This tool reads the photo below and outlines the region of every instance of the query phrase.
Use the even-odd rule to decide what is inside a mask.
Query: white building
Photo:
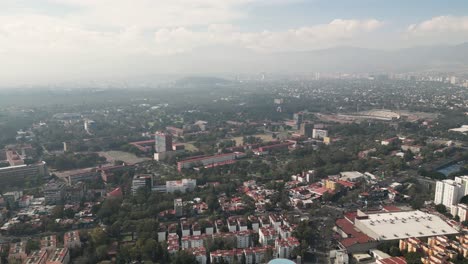
[[[436,182],[436,187],[434,201],[435,204],[442,204],[446,206],[449,210],[453,205],[457,205],[462,197],[468,194],[468,176],[463,176],[461,177],[455,177],[455,180],[451,180],[449,179]]]
[[[196,185],[196,179],[183,179],[179,181],[167,181],[166,184],[166,192],[168,193],[172,193],[176,191],[180,191],[180,192],[184,193],[187,191],[192,191],[195,189]]]
[[[238,248],[248,248],[250,245],[250,231],[248,230],[244,230],[246,231],[240,231],[236,233],[237,247]]]
[[[313,129],[312,132],[312,138],[315,139],[322,139],[326,137],[328,137],[328,132],[327,130],[319,129]]]
[[[461,222],[468,220],[468,206],[464,204],[460,204],[452,206],[450,211],[453,216],[459,216]]]
[[[287,239],[276,239],[275,242],[275,250],[278,258],[286,258],[286,259],[290,258],[294,249],[300,245],[300,242],[295,237],[291,237]]]
[[[370,213],[366,214],[360,211],[358,211],[359,218],[356,218],[354,223],[356,228],[368,236],[376,240],[382,241],[404,239],[414,237],[429,237],[433,236],[458,234],[460,232],[451,226],[441,218],[439,216],[419,211],[410,211],[383,213]]]

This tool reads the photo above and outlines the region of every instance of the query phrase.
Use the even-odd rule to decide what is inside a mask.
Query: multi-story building
[[[251,231],[249,230],[243,230],[245,231],[240,231],[236,232],[237,249],[238,248],[247,248],[250,246],[251,238]]]
[[[259,218],[253,215],[250,215],[248,218],[249,221],[251,225],[253,231],[258,232],[260,224],[258,219]]]
[[[83,182],[77,182],[76,184],[67,187],[65,193],[65,200],[72,203],[79,203],[82,201],[86,194],[86,184]]]
[[[52,252],[46,264],[68,264],[70,261],[70,257],[69,250],[66,248],[58,248]]]
[[[247,222],[244,218],[240,217],[238,218],[237,219],[238,230],[240,231],[244,231],[248,229]]]
[[[36,176],[44,177],[48,176],[48,172],[47,167],[45,162],[40,162],[40,163],[28,165],[24,165],[12,166],[0,168],[0,182],[7,182],[11,184],[15,182],[23,182],[26,178],[33,177],[38,177]]]
[[[296,126],[295,129],[300,129],[301,124],[303,123],[304,117],[304,112],[298,112],[293,114],[293,118],[295,126]]]
[[[158,132],[155,133],[155,152],[159,153],[161,152],[172,151],[172,135],[170,134],[158,131]]]
[[[462,197],[468,194],[468,176],[463,176],[461,177],[455,177],[455,180],[446,179],[446,180],[439,181],[436,183],[436,187],[434,201],[435,204],[441,204],[445,205],[449,209],[454,205],[458,204],[458,203]]]
[[[214,227],[212,222],[208,221],[205,224],[205,234],[206,234],[210,235],[214,233]]]
[[[182,199],[180,198],[178,198],[174,200],[174,208],[175,216],[178,217],[183,216],[184,214],[184,204]]]
[[[192,226],[192,235],[194,236],[201,235],[201,228],[199,224],[198,223],[194,223]]]
[[[206,235],[199,235],[195,236],[183,236],[181,239],[182,247],[183,249],[192,248],[198,248],[203,247],[205,236]]]
[[[81,246],[81,242],[79,233],[76,229],[75,231],[66,232],[64,235],[64,247],[68,248],[69,249],[73,249],[80,248]]]
[[[182,237],[189,236],[190,236],[191,229],[190,228],[190,223],[186,221],[181,221],[180,225],[182,234]]]
[[[196,260],[199,264],[205,264],[207,263],[207,259],[206,250],[204,247],[201,247],[197,248],[190,248],[189,251],[190,252],[195,256]]]
[[[267,246],[263,247],[254,247],[246,248],[243,250],[245,258],[245,264],[253,264],[266,263],[265,260],[265,255],[268,250],[268,249],[272,249],[271,246]]]
[[[312,132],[312,138],[317,139],[325,139],[323,138],[328,137],[328,132],[327,130],[319,129],[313,129]]]
[[[195,189],[196,185],[196,179],[181,179],[183,180],[175,181],[166,181],[166,192],[168,193],[172,193],[176,191],[180,191],[180,192],[184,193],[187,191],[192,191]]]
[[[270,222],[273,227],[276,230],[274,231],[279,231],[279,229],[282,223],[281,219],[278,215],[272,214],[270,214],[269,217]]]
[[[302,123],[300,126],[300,134],[305,137],[307,138],[311,138],[313,133],[313,124],[311,123]]]
[[[210,156],[201,157],[188,159],[177,162],[178,169],[179,173],[183,169],[187,169],[192,168],[198,166],[212,166],[210,167],[217,166],[226,164],[230,164],[234,163],[238,154],[234,153],[225,153],[227,154],[222,154]]]
[[[278,259],[279,258],[290,258],[294,249],[300,245],[300,242],[294,237],[290,237],[286,239],[276,239],[275,242],[275,247]]]
[[[40,249],[42,250],[31,252],[24,263],[27,264],[46,264],[48,258],[48,254],[46,250],[44,249]]]
[[[150,175],[135,175],[132,181],[132,194],[134,195],[136,194],[138,189],[143,188],[147,188],[145,189],[151,190],[152,186],[152,176]]]
[[[229,232],[236,232],[237,230],[237,225],[236,218],[234,217],[229,217],[227,220],[227,224]]]
[[[45,202],[47,204],[56,204],[61,202],[64,198],[65,183],[58,181],[53,181],[48,183],[47,183],[44,188],[44,192]]]
[[[96,122],[92,120],[88,119],[87,118],[84,122],[84,128],[87,133],[91,134],[97,127]]]
[[[226,263],[233,263],[236,259],[239,263],[241,261],[243,253],[243,249],[234,249],[230,250],[217,250],[210,253],[210,257],[211,263],[218,263],[222,261]]]
[[[161,242],[166,241],[167,229],[166,225],[165,225],[161,223],[160,224],[158,230],[158,242]]]
[[[18,204],[19,200],[23,195],[23,192],[21,191],[13,191],[11,192],[7,192],[2,195],[5,201],[9,203],[10,206],[15,206]]]
[[[49,235],[51,236],[42,237],[40,241],[41,247],[41,249],[45,249],[49,253],[53,251],[57,248],[57,239],[56,235]]]
[[[458,216],[461,223],[462,222],[468,220],[468,206],[464,204],[456,204],[458,205],[453,205],[450,209],[450,213],[454,216]]]
[[[266,246],[267,245],[273,245],[276,238],[277,238],[277,234],[276,230],[272,227],[261,227],[259,230],[259,241],[262,245]]]
[[[21,263],[25,261],[27,257],[26,250],[26,242],[21,241],[21,242],[14,243],[10,244],[9,254],[8,257],[9,263],[15,263],[19,262]]]

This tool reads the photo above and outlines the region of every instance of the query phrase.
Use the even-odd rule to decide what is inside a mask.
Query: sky
[[[0,85],[26,83],[30,84],[51,83],[72,80],[91,80],[99,77],[103,79],[146,72],[149,68],[164,69],[163,64],[172,62],[160,62],[157,66],[147,62],[146,58],[163,58],[213,49],[245,49],[257,53],[270,53],[324,49],[339,46],[350,46],[379,49],[396,49],[424,45],[453,45],[468,41],[468,2],[463,0],[275,0],[0,0],[0,61]]]

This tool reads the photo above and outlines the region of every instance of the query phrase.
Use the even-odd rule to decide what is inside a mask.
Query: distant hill
[[[427,46],[393,50],[386,50],[349,47],[338,47],[326,49],[297,52],[265,53],[260,53],[245,49],[227,47],[226,49],[219,48],[210,52],[205,49],[195,50],[189,53],[169,56],[166,60],[171,60],[173,65],[179,65],[173,69],[182,72],[192,72],[196,74],[207,74],[225,72],[237,73],[270,72],[297,73],[320,71],[371,72],[387,71],[399,72],[438,70],[443,71],[455,71],[468,69],[468,42],[453,46]],[[205,82],[211,80],[202,78],[198,82]]]
[[[187,77],[179,79],[175,82],[175,85],[180,87],[189,86],[217,86],[229,84],[232,82],[230,81],[222,78],[210,77],[201,77],[194,76],[190,77]]]

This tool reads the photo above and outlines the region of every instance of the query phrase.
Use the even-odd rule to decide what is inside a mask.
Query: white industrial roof
[[[355,219],[356,226],[369,236],[379,240],[391,240],[408,238],[413,237],[424,237],[442,235],[457,234],[459,232],[438,216],[418,211],[409,211],[405,212],[398,212],[374,214],[368,214],[369,218],[367,219]]]

